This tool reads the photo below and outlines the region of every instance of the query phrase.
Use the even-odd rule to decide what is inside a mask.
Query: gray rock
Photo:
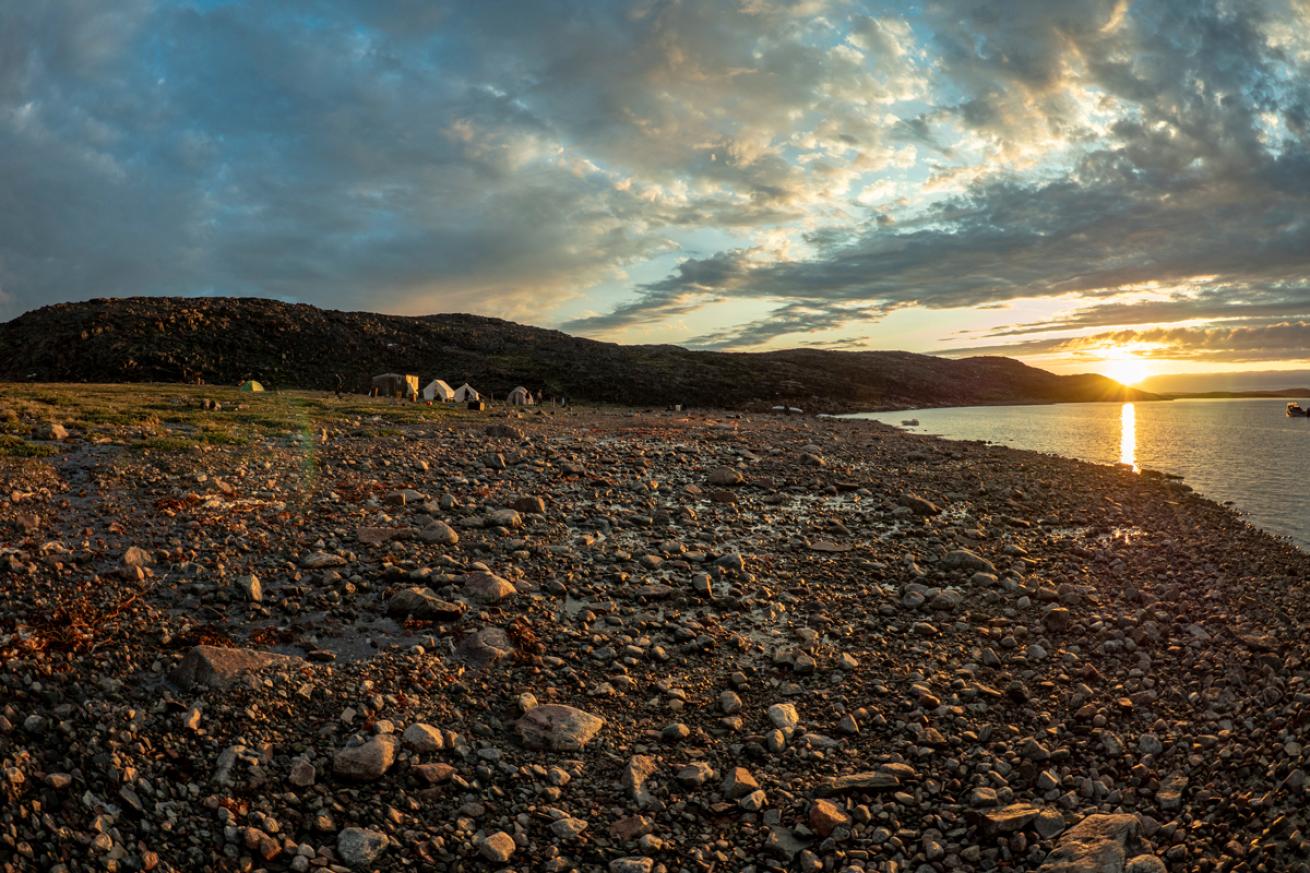
[[[634,856],[630,856],[610,861],[608,870],[612,873],[651,873],[655,862],[650,858]]]
[[[336,752],[333,759],[334,772],[345,778],[361,781],[371,781],[379,778],[386,773],[395,762],[397,739],[389,735],[376,735],[361,745],[344,748]]]
[[[685,785],[697,786],[705,784],[709,779],[713,778],[714,771],[711,765],[703,762],[693,762],[680,769],[676,775],[677,780]]]
[[[901,504],[907,507],[915,514],[924,517],[936,516],[942,511],[936,504],[926,499],[913,494],[906,494],[901,499]]]
[[[261,602],[263,598],[262,585],[258,576],[254,574],[251,574],[238,577],[238,586],[249,602]]]
[[[126,568],[141,568],[148,567],[153,561],[150,552],[143,548],[134,545],[127,548],[124,552],[121,559],[122,566]]]
[[[422,620],[445,621],[452,621],[461,617],[468,607],[464,604],[442,600],[430,588],[417,586],[404,589],[391,597],[387,604],[387,613],[393,617],[400,618],[411,617]]]
[[[304,556],[300,562],[302,568],[314,570],[344,566],[348,561],[342,556],[322,551],[316,551]]]
[[[722,790],[725,797],[730,800],[736,800],[752,793],[760,788],[758,781],[745,767],[734,767],[726,776],[723,783]]]
[[[1042,812],[1042,808],[1026,803],[1014,803],[1004,807],[976,814],[975,819],[980,832],[987,836],[994,836],[1021,831],[1030,825]]]
[[[558,751],[577,751],[585,747],[606,724],[603,719],[575,707],[559,704],[542,704],[528,711],[516,723],[516,728],[524,744],[531,748],[541,748]]]
[[[479,845],[479,851],[485,859],[497,863],[505,863],[511,858],[515,851],[516,845],[511,835],[503,831],[499,831],[483,838]]]
[[[197,646],[190,651],[169,675],[170,680],[180,688],[187,689],[198,687],[221,688],[228,686],[244,674],[260,670],[271,665],[288,666],[299,661],[300,659],[276,653],[245,649],[208,646]]]
[[[56,441],[62,441],[68,439],[70,433],[63,426],[55,422],[50,422],[37,426],[34,430],[33,435],[38,439]]]
[[[513,646],[505,631],[498,627],[485,627],[462,638],[456,646],[455,652],[456,656],[477,669],[482,669],[513,653]]]
[[[768,717],[776,728],[785,730],[797,727],[800,721],[799,716],[794,705],[787,703],[772,704],[768,709]]]
[[[510,582],[492,573],[485,571],[475,571],[464,576],[462,580],[464,591],[467,596],[482,603],[497,603],[515,594],[518,590]]]
[[[493,527],[518,528],[522,526],[523,522],[521,515],[517,510],[511,509],[498,509],[488,513],[486,517],[486,526]]]
[[[441,751],[444,747],[444,740],[441,731],[433,726],[423,723],[413,723],[406,728],[402,735],[402,742],[407,748],[420,753],[430,753]]]
[[[992,562],[967,549],[958,549],[950,552],[944,557],[944,564],[949,569],[959,569],[996,574],[997,570]]]
[[[658,771],[657,761],[652,757],[644,755],[635,755],[629,761],[623,773],[623,785],[640,809],[648,809],[658,805],[656,800],[650,791],[646,781]]]
[[[732,467],[724,466],[720,466],[710,471],[707,477],[709,484],[720,486],[735,486],[744,483],[744,475],[738,470]]]
[[[418,534],[419,539],[426,543],[438,545],[456,545],[459,541],[459,534],[449,525],[440,521],[433,521],[422,529]]]
[[[867,792],[887,790],[899,787],[901,781],[897,775],[884,771],[868,771],[827,779],[820,783],[818,790],[819,795],[837,795],[855,792]]]
[[[519,429],[510,425],[501,423],[489,424],[485,429],[485,433],[490,437],[516,440],[520,441],[524,439],[524,433]]]
[[[511,508],[522,513],[540,515],[544,515],[546,511],[546,507],[545,500],[538,496],[525,496],[512,501]]]
[[[1189,782],[1188,776],[1176,772],[1164,780],[1156,793],[1156,800],[1161,810],[1169,811],[1177,809],[1181,806],[1183,793]]]
[[[1139,826],[1137,817],[1130,814],[1098,814],[1088,816],[1067,831],[1039,869],[1041,873],[1122,873],[1126,860],[1126,848],[1128,841],[1136,836]]]
[[[353,868],[363,867],[374,863],[384,853],[389,841],[386,835],[378,831],[359,827],[346,827],[337,834],[337,854],[346,865]]]

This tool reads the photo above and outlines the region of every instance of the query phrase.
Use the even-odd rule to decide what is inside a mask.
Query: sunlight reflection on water
[[[1299,473],[1310,450],[1310,419],[1286,417],[1284,398],[1220,400],[1201,399],[1161,402],[1061,404],[1034,406],[917,409],[911,414],[922,423],[912,430],[960,439],[985,440],[1107,464],[1131,464],[1134,469],[1155,469],[1184,476],[1187,483],[1212,499],[1234,501],[1253,521],[1310,549],[1310,492]],[[898,425],[908,410],[857,415]]]
[[[1131,467],[1135,471],[1140,471],[1136,463],[1136,412],[1134,404],[1130,402],[1123,404],[1121,412],[1120,463]]]

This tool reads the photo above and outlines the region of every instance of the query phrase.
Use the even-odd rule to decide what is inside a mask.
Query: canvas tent
[[[510,404],[515,405],[534,405],[534,399],[531,393],[524,386],[519,386],[511,391],[507,399]]]
[[[433,401],[448,402],[454,400],[455,393],[448,384],[439,379],[435,379],[423,389],[422,396],[425,401]]]
[[[394,397],[417,397],[419,393],[419,377],[415,374],[386,373],[373,377],[372,382],[372,393],[377,396]]]
[[[462,403],[472,401],[477,401],[481,399],[481,395],[466,382],[461,387],[454,392],[454,401]]]
[[[248,380],[239,385],[239,390],[245,392],[263,392],[265,389],[260,382],[253,380]]]

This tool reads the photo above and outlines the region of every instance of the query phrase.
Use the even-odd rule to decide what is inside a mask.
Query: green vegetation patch
[[[59,449],[55,446],[43,443],[35,443],[11,434],[0,434],[0,457],[17,458],[39,458],[52,456],[59,453]]]

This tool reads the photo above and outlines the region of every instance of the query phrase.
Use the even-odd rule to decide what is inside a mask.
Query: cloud
[[[844,311],[868,312],[907,306],[938,308],[983,306],[1021,297],[1064,295],[1104,297],[1147,282],[1163,286],[1207,281],[1261,295],[1299,282],[1310,269],[1310,153],[1301,120],[1306,106],[1305,63],[1271,47],[1268,33],[1277,22],[1253,8],[1239,15],[1218,4],[1011,3],[931,4],[941,94],[955,91],[957,100],[940,108],[978,136],[982,154],[966,174],[967,186],[891,226],[871,225],[854,237],[837,229],[816,237],[845,241],[816,250],[813,256],[763,264],[730,251],[685,264],[620,311],[623,324],[642,320],[642,306],[675,296],[685,309],[696,295],[762,297],[828,310],[838,325]],[[1034,147],[1068,160],[1035,172],[1018,157]],[[784,318],[773,330],[751,331],[754,343],[786,334],[794,325]],[[1222,314],[1234,302],[1212,299],[1196,311]],[[731,266],[708,283],[699,268],[705,263]],[[1285,312],[1290,301],[1269,300],[1267,313]],[[1186,318],[1187,300],[1179,297],[1173,315]],[[1105,308],[1083,318],[1114,317]],[[1279,120],[1279,134],[1269,135],[1270,119]]]
[[[773,310],[767,318],[693,338],[686,343],[693,348],[714,349],[750,348],[776,335],[798,335],[811,334],[843,326],[853,321],[880,317],[885,313],[859,306],[844,308],[819,307],[793,302]],[[823,345],[831,347],[852,347],[859,344],[849,339],[828,342],[811,340],[802,343],[808,345]]]
[[[1076,357],[1099,358],[1107,351],[1129,347],[1137,358],[1187,360],[1214,363],[1240,363],[1270,361],[1310,361],[1310,321],[1288,321],[1268,324],[1249,324],[1188,327],[1162,327],[1101,332],[1077,337],[1031,340],[1011,345],[953,349],[948,354],[953,357],[1020,352],[1024,354],[1064,354]]]
[[[469,309],[546,323],[563,310],[596,312],[598,287],[616,304],[563,326],[598,337],[675,323],[689,345],[751,349],[863,330],[893,310],[991,307],[1021,298],[1061,296],[1076,309],[1051,323],[1004,326],[990,340],[1163,324],[1222,331],[1243,324],[1280,343],[1278,328],[1310,317],[1310,39],[1304,34],[1305,1],[931,0],[921,4],[827,0],[428,3],[325,0],[286,3],[51,0],[6,5],[0,15],[0,314],[59,300],[118,294],[262,294],[332,306],[406,312]],[[1255,354],[1229,335],[1232,354]]]
[[[1100,303],[1080,308],[1067,315],[1038,322],[1025,323],[987,331],[985,335],[994,338],[1028,335],[1093,327],[1169,323],[1200,320],[1282,320],[1296,316],[1310,316],[1310,286],[1297,282],[1276,282],[1263,287],[1227,284],[1204,288],[1198,292],[1176,293],[1163,298]]]
[[[97,4],[81,0],[9,5],[0,14],[0,185],[11,208],[0,219],[0,282],[16,296],[10,312],[58,299],[130,293],[256,293],[334,305],[408,311],[470,307],[530,317],[673,247],[670,232],[753,228],[795,220],[842,195],[854,172],[892,159],[898,146],[867,118],[869,108],[916,93],[917,71],[899,42],[906,25],[859,16],[860,35],[842,38],[822,16],[827,4],[538,2],[458,4],[288,3]]]

